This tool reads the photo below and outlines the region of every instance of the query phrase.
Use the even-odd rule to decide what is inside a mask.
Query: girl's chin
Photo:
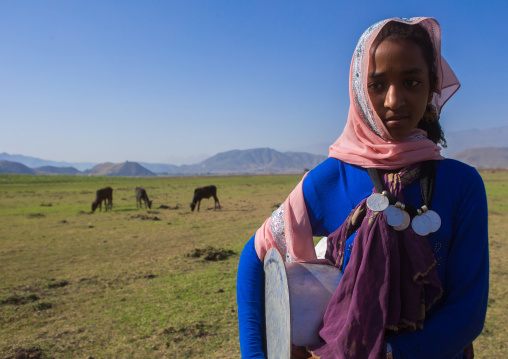
[[[392,138],[396,140],[400,140],[405,138],[411,135],[412,131],[417,127],[408,126],[407,120],[406,122],[400,121],[390,121],[385,123],[385,127],[388,132]]]
[[[412,130],[413,129],[408,130],[400,129],[401,128],[393,129],[387,128],[387,129],[391,136],[394,140],[400,140],[405,138],[409,136]]]

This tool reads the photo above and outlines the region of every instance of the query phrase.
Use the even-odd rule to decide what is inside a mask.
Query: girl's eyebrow
[[[420,68],[417,67],[402,71],[403,76],[404,75],[413,74],[419,74],[424,73],[424,70]],[[369,77],[374,78],[385,76],[386,72],[372,72],[368,74]]]
[[[416,67],[415,68],[409,69],[402,72],[404,74],[417,74],[424,73],[424,70],[420,68]]]

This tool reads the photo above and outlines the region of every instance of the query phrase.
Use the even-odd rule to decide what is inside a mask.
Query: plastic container
[[[330,265],[303,263],[285,263],[277,250],[273,248],[267,252],[264,260],[265,280],[265,306],[267,349],[267,355],[269,359],[290,359],[291,345],[301,346],[318,343],[320,339],[318,333],[326,308],[342,277],[342,271]]]

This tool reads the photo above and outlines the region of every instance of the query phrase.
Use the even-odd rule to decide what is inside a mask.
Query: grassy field
[[[0,175],[0,358],[22,357],[47,358],[239,358],[236,300],[236,269],[242,247],[264,220],[286,197],[300,179],[301,175],[277,176],[156,178],[121,178]],[[485,172],[484,177],[489,197],[491,265],[491,287],[488,317],[484,332],[475,343],[477,358],[507,358],[508,264],[505,259],[508,255],[508,172]],[[210,184],[217,185],[222,211],[213,211],[213,199],[202,200],[200,213],[191,212],[189,206],[194,188]],[[89,213],[97,189],[106,186],[114,187],[114,211]],[[136,209],[134,188],[139,185],[145,187],[153,204],[152,210]]]

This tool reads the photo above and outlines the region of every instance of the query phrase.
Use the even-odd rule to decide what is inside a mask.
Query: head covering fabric
[[[351,64],[349,81],[350,106],[347,122],[342,134],[336,142],[330,146],[329,157],[336,158],[348,163],[364,167],[387,169],[398,169],[410,164],[428,160],[442,160],[440,153],[440,147],[426,137],[426,132],[417,128],[411,131],[406,138],[396,140],[389,134],[382,121],[373,108],[368,92],[367,81],[371,47],[381,29],[389,22],[395,21],[412,25],[420,25],[429,35],[434,48],[435,67],[437,78],[435,91],[431,103],[439,114],[443,106],[447,101],[458,89],[460,85],[454,73],[441,55],[441,36],[440,27],[436,20],[429,18],[420,17],[416,18],[394,18],[381,21],[368,28],[361,37],[355,50]]]
[[[268,250],[272,248],[277,248],[282,257],[286,261],[309,262],[317,259],[314,248],[312,231],[306,208],[302,187],[306,174],[281,206],[276,210],[272,214],[256,232],[255,241],[255,247],[258,257],[262,262]]]

